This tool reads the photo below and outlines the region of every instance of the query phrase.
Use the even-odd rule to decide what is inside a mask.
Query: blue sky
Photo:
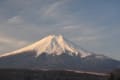
[[[112,58],[120,60],[120,36],[119,38],[120,32],[120,5],[120,0],[0,0],[0,52],[1,54],[7,52],[18,49],[39,40],[39,39],[50,34],[61,34],[68,39],[86,49],[86,50],[94,52],[98,54],[103,54],[112,57]]]

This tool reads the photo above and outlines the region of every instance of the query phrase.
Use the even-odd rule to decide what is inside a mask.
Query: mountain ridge
[[[83,58],[90,55],[90,53],[86,52],[85,51],[81,49],[79,52],[79,50],[74,48],[73,44],[69,42],[70,43],[67,43],[62,35],[57,36],[55,35],[50,35],[46,37],[45,37],[42,39],[36,42],[31,45],[28,46],[12,52],[5,54],[0,55],[0,57],[4,56],[13,55],[15,54],[16,55],[15,53],[18,53],[28,51],[32,51],[32,50],[37,52],[36,56],[39,56],[40,54],[46,52],[44,53],[49,53],[50,55],[50,53],[54,55],[55,54],[56,55],[60,55],[61,53],[65,53],[65,51],[68,51],[70,55],[73,55],[74,52],[74,55],[78,55],[80,51],[81,58],[82,56]]]
[[[22,69],[20,68],[31,69],[42,69],[67,70],[76,70],[81,71],[79,70],[86,71],[105,72],[108,72],[113,70],[114,69],[118,68],[120,65],[120,61],[115,60],[103,55],[100,55],[93,53],[87,51],[77,47],[72,43],[65,39],[64,38],[64,37],[60,35],[58,36],[54,35],[50,35],[46,37],[45,37],[37,42],[33,43],[33,44],[18,50],[8,53],[1,55],[0,56],[0,68],[15,68]]]

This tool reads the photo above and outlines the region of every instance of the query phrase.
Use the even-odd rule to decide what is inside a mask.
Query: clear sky
[[[103,54],[113,58],[116,59],[120,60],[120,0],[0,0],[0,53],[3,53],[15,50],[25,46],[41,39],[41,38],[50,34],[61,34],[68,39],[84,48],[85,49],[94,52],[98,54]]]

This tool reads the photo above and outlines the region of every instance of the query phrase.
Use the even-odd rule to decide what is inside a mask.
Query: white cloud
[[[44,12],[44,15],[49,15],[47,16],[52,15],[52,13],[53,13],[56,8],[57,10],[57,8],[61,3],[62,2],[57,2],[53,4],[47,7],[49,8]]]
[[[24,22],[24,19],[20,16],[13,16],[12,18],[8,19],[8,23],[11,24],[20,24]]]
[[[41,17],[40,18],[42,17],[46,19],[47,18],[48,19],[48,18],[55,19],[55,20],[59,20],[62,19],[64,15],[66,15],[66,14],[63,14],[65,11],[63,10],[63,7],[66,7],[67,6],[67,4],[70,0],[58,0],[48,4],[44,5],[40,8],[40,10],[38,11],[38,14],[40,14]],[[62,15],[62,16],[61,16]],[[61,18],[62,17],[62,18]]]
[[[94,41],[100,39],[100,37],[96,36],[83,36],[75,38],[75,40],[80,41]]]
[[[9,51],[14,50],[18,48],[22,47],[28,44],[28,41],[19,40],[5,35],[0,35],[0,53],[3,53]]]
[[[71,26],[64,26],[63,29],[73,29],[80,28],[78,26],[74,26],[70,25]]]
[[[19,46],[17,47],[25,45],[28,43],[26,41],[22,41],[10,38],[1,38],[0,41],[0,43],[5,44]]]

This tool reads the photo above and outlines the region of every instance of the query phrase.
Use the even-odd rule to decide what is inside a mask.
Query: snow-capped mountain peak
[[[18,50],[8,53],[1,55],[0,57],[3,56],[15,55],[20,53],[22,52],[31,51],[35,51],[36,53],[36,57],[40,56],[41,54],[46,53],[49,55],[60,55],[64,53],[65,53],[72,56],[74,55],[79,56],[82,58],[86,57],[87,56],[91,55],[91,53],[89,53],[81,49],[74,46],[71,42],[67,40],[61,35],[50,35],[46,37],[45,37],[42,39],[33,44]]]
[[[72,55],[72,53],[75,53],[77,56],[78,51],[67,43],[63,37],[62,35],[57,36],[55,35],[49,35],[49,36],[44,38],[37,43],[36,42],[36,47],[34,47],[34,50],[37,51],[37,56],[38,56],[42,53],[44,52],[49,54],[56,55],[61,55],[61,54],[66,52],[66,51],[70,52],[68,54]]]
[[[46,37],[45,37],[42,39],[33,44],[18,50],[8,53],[7,53],[0,55],[0,68],[15,68],[22,69],[20,68],[27,69],[43,69],[62,70],[60,69],[67,70],[78,70],[95,71],[110,71],[120,66],[120,62],[107,57],[103,55],[100,55],[89,52],[81,48],[70,41],[65,39],[62,35],[57,35],[59,36],[54,35],[50,35]]]

